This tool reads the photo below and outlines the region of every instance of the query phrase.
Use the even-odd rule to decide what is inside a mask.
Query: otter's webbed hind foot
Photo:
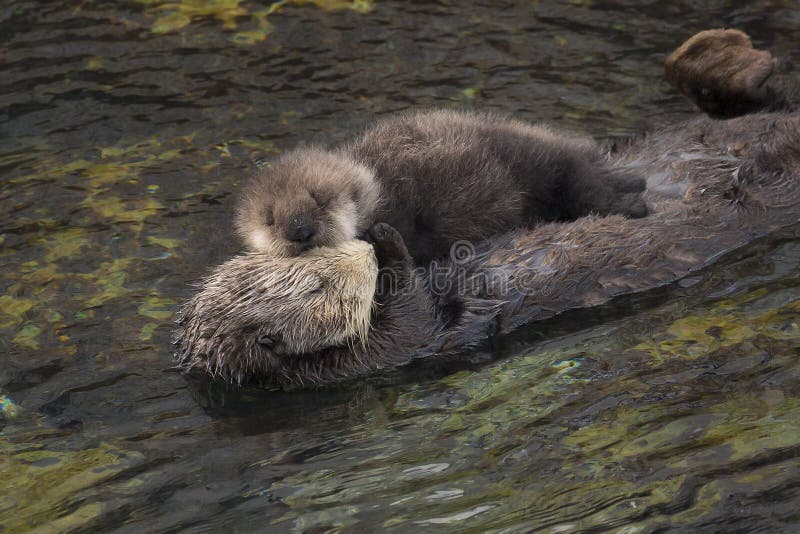
[[[607,209],[610,214],[616,213],[631,218],[641,218],[647,216],[648,212],[648,207],[642,196],[646,188],[646,180],[639,176],[618,172],[610,175],[607,180],[612,192],[610,196],[611,201]]]
[[[700,32],[688,39],[665,60],[665,74],[669,82],[705,113],[714,118],[730,118],[758,111],[790,109],[791,105],[788,90],[781,82],[772,78],[778,61],[767,51],[754,49],[748,35],[738,30],[728,29],[717,29]]]
[[[612,213],[617,213],[625,216],[629,218],[642,218],[647,216],[649,212],[647,205],[640,193],[627,193],[619,196],[615,209]]]
[[[642,195],[646,188],[646,180],[640,176],[611,167],[602,161],[583,161],[576,166],[567,184],[565,205],[569,207],[567,215],[570,220],[590,214],[605,216],[617,214],[632,218],[640,218],[648,215],[648,209]]]

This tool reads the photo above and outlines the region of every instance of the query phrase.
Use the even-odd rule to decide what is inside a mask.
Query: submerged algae
[[[0,452],[6,459],[0,463],[0,476],[4,483],[4,490],[0,497],[0,529],[10,532],[20,532],[36,528],[61,532],[78,528],[88,528],[106,507],[101,498],[103,494],[97,486],[141,464],[143,458],[140,454],[111,447],[106,444],[77,451],[59,451],[10,443],[0,436]]]
[[[194,137],[181,135],[171,139],[147,139],[135,142],[122,142],[94,150],[99,156],[95,159],[78,158],[66,161],[46,158],[26,166],[26,171],[10,178],[8,192],[14,192],[20,209],[15,214],[15,227],[33,230],[25,233],[11,227],[0,244],[4,261],[15,262],[19,268],[2,272],[0,279],[6,283],[6,294],[0,297],[0,331],[6,331],[11,343],[21,348],[35,350],[42,346],[44,334],[62,344],[71,339],[62,333],[84,320],[92,320],[94,310],[120,298],[130,298],[139,303],[141,321],[168,320],[173,312],[167,309],[174,300],[149,291],[143,295],[136,278],[149,269],[148,260],[169,258],[162,253],[142,258],[142,250],[151,245],[173,251],[184,243],[182,239],[165,235],[153,220],[164,216],[174,202],[175,188],[168,182],[163,190],[153,183],[152,171],[166,165],[184,165],[188,156],[185,151]],[[73,198],[67,225],[61,205],[33,200],[66,190]],[[218,194],[218,185],[208,181],[199,191],[180,191],[180,203],[193,202],[205,195]],[[209,163],[217,164],[219,157],[213,144],[208,144],[205,156]],[[153,328],[133,321],[131,329]],[[67,354],[75,354],[75,346],[63,346]]]
[[[786,486],[800,474],[787,459],[800,456],[800,403],[794,393],[800,385],[800,362],[793,356],[800,347],[800,303],[800,275],[795,274],[791,287],[757,289],[727,300],[691,306],[693,314],[677,313],[674,303],[636,317],[636,323],[616,322],[545,342],[540,349],[471,371],[462,371],[435,382],[401,387],[399,395],[385,401],[389,425],[369,425],[327,453],[305,457],[303,469],[264,489],[283,496],[290,509],[282,520],[301,520],[306,528],[355,527],[372,516],[368,502],[400,507],[383,527],[406,528],[413,524],[467,524],[473,529],[523,526],[527,529],[565,531],[628,526],[635,532],[672,525],[702,524],[724,514],[731,495],[747,494],[747,479],[769,491]],[[337,465],[330,460],[350,455],[361,460]],[[439,493],[456,496],[443,503],[433,497]],[[681,340],[665,352],[662,340]],[[479,515],[460,515],[482,505]],[[442,465],[435,471],[419,464]],[[422,474],[412,479],[404,474],[412,471]]]
[[[370,11],[373,6],[373,0],[282,0],[271,3],[268,8],[261,8],[245,0],[182,0],[176,1],[154,0],[137,0],[147,6],[148,13],[154,14],[156,18],[149,29],[155,34],[162,34],[175,32],[184,28],[196,20],[212,18],[220,21],[223,29],[229,31],[238,30],[243,20],[248,21],[245,25],[253,28],[240,30],[233,34],[231,41],[238,44],[250,45],[264,40],[274,29],[268,21],[269,16],[288,6],[312,5],[327,11],[350,10],[362,13]]]

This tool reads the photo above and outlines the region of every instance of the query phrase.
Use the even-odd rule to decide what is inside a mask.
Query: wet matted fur
[[[229,317],[222,320],[228,337],[216,337],[211,345],[197,346],[187,334],[200,324],[220,325],[220,316],[211,308],[187,307],[178,327],[180,360],[203,362],[209,349],[223,366],[226,361],[237,362],[237,351],[255,349],[271,366],[245,377],[266,385],[285,387],[317,385],[356,376],[388,366],[403,365],[414,358],[458,352],[494,334],[508,332],[525,323],[554,316],[566,310],[600,305],[616,296],[655,288],[675,281],[712,263],[716,258],[772,231],[795,224],[800,216],[800,115],[779,99],[796,92],[790,88],[785,92],[773,92],[778,101],[763,100],[755,107],[742,108],[738,99],[716,101],[714,109],[722,116],[778,108],[783,112],[759,112],[725,121],[702,118],[648,135],[611,156],[611,165],[619,171],[647,176],[646,200],[651,213],[647,218],[588,217],[569,223],[553,223],[492,238],[465,256],[457,255],[422,272],[412,270],[413,263],[398,232],[385,224],[371,230],[379,265],[393,271],[392,292],[379,280],[371,327],[364,343],[328,347],[308,354],[283,355],[259,344],[253,328]],[[717,31],[701,33],[673,54],[672,75],[694,87],[728,83],[713,69],[729,70],[731,58],[752,49],[740,36]],[[249,283],[228,263],[217,272],[235,285]],[[755,62],[743,61],[742,68],[756,70],[739,79],[751,79],[764,66],[757,53]],[[211,300],[221,298],[212,286],[206,286]],[[258,320],[279,321],[267,314]],[[691,75],[698,64],[708,67]],[[710,57],[694,57],[704,49]],[[269,299],[262,295],[252,305]]]
[[[256,254],[238,256],[219,266],[203,280],[196,295],[183,306],[179,314],[180,328],[175,339],[183,349],[179,352],[179,365],[186,369],[199,369],[214,376],[241,383],[249,376],[273,373],[279,366],[264,355],[267,349],[286,355],[308,352],[334,345],[361,344],[367,337],[378,268],[372,245],[362,241],[348,241],[333,249],[323,247],[291,260]]]
[[[686,41],[668,57],[665,63],[665,74],[668,81],[699,108],[714,118],[730,118],[757,111],[793,110],[796,91],[792,82],[777,74],[778,61],[767,51],[754,48],[748,35],[736,29],[714,29],[700,32]]]
[[[599,305],[618,295],[654,288],[674,281],[713,262],[719,255],[796,221],[800,213],[800,113],[761,113],[724,121],[703,118],[649,135],[613,156],[612,165],[625,171],[641,172],[648,176],[646,199],[652,214],[645,218],[587,217],[574,222],[544,224],[528,231],[517,231],[483,242],[473,254],[439,263],[426,272],[414,271],[401,237],[390,226],[380,225],[374,237],[380,266],[390,266],[395,276],[393,290],[388,294],[379,287],[379,305],[374,309],[371,326],[364,343],[343,343],[306,354],[284,354],[258,343],[259,329],[283,318],[276,313],[262,313],[252,325],[232,317],[220,317],[213,308],[187,307],[180,322],[178,351],[182,362],[202,362],[210,352],[216,359],[212,367],[224,368],[228,358],[236,362],[242,352],[267,363],[243,377],[268,386],[290,387],[318,385],[409,362],[414,358],[458,352],[496,333],[507,332],[527,322],[544,319],[569,309]],[[256,261],[257,256],[243,256],[221,266],[216,273],[254,298],[246,306],[261,308],[260,300],[275,302],[275,298],[248,289],[249,279],[241,276],[242,266]],[[226,332],[200,347],[185,333],[207,323]],[[209,301],[223,298],[212,286],[206,286]],[[442,293],[442,272],[452,288]],[[296,301],[298,315],[302,315],[302,301]],[[274,308],[285,314],[286,304]]]

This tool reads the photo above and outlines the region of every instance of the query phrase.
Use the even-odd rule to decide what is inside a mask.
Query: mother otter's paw
[[[768,51],[754,49],[749,37],[741,31],[716,29],[700,32],[686,41],[668,57],[665,63],[665,71],[668,81],[701,109],[713,117],[723,118],[736,116],[767,107],[775,97],[765,83],[774,72],[777,62]]]
[[[386,223],[375,223],[367,232],[366,236],[367,240],[373,244],[379,268],[400,269],[410,269],[412,262],[410,255],[403,239],[399,232],[393,227]]]
[[[375,299],[380,305],[389,303],[398,296],[405,293],[413,280],[413,262],[402,237],[398,231],[390,225],[385,223],[377,223],[367,231],[366,239],[373,244],[379,270],[375,293]]]

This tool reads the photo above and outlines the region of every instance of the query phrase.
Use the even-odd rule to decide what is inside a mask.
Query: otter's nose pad
[[[287,221],[285,237],[290,241],[297,243],[304,243],[314,237],[314,227],[308,217],[301,215],[294,215]]]
[[[289,241],[301,243],[309,241],[315,234],[313,226],[304,220],[294,220],[289,226],[286,232],[286,237]]]

